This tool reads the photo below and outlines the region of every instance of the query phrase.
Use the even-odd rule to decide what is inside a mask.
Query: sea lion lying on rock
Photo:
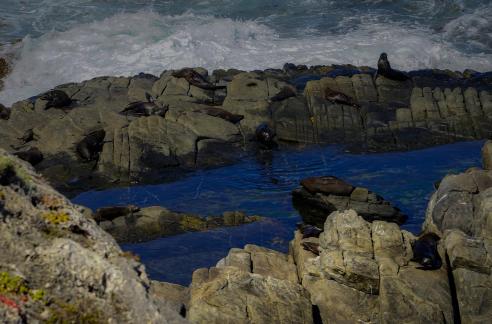
[[[195,110],[194,111],[194,112],[198,112],[207,114],[207,115],[220,118],[230,122],[234,124],[236,124],[241,121],[244,117],[243,115],[235,114],[233,114],[223,109],[214,107],[208,107],[206,108],[202,108]]]
[[[356,107],[360,107],[359,105],[354,102],[352,98],[348,96],[343,93],[336,91],[333,90],[329,88],[326,88],[324,94],[324,98],[329,101],[333,103],[346,105]]]
[[[103,129],[87,134],[85,138],[78,143],[76,147],[76,151],[79,156],[82,160],[89,161],[93,161],[98,160],[100,152],[101,152],[104,144],[105,132]]]
[[[7,120],[10,118],[10,113],[11,113],[10,109],[6,108],[4,105],[0,104],[0,119]]]
[[[15,152],[14,155],[23,160],[29,162],[32,166],[36,166],[38,164],[42,161],[44,157],[42,153],[38,148],[34,147],[24,151]]]
[[[255,135],[256,140],[259,144],[262,149],[265,149],[270,150],[278,146],[276,142],[274,141],[275,133],[270,127],[267,123],[262,123],[256,128]]]
[[[190,84],[196,87],[206,90],[213,90],[224,89],[227,87],[225,86],[220,86],[214,85],[207,80],[200,74],[194,70],[190,68],[185,68],[180,70],[173,73],[172,74],[173,77],[186,79]]]
[[[378,61],[378,71],[377,69],[376,77],[380,75],[383,76],[388,79],[395,81],[405,81],[409,79],[409,76],[402,72],[397,70],[392,69],[386,53],[382,53]]]
[[[164,117],[168,110],[168,106],[161,107],[156,103],[154,98],[148,94],[146,94],[147,102],[139,101],[130,103],[124,110],[118,114],[129,116],[139,117],[156,115]]]
[[[297,91],[295,87],[290,85],[286,85],[281,89],[279,93],[278,93],[272,97],[270,99],[271,102],[277,102],[282,101],[289,98],[297,96]]]
[[[427,233],[420,237],[412,244],[413,256],[412,261],[417,262],[423,266],[417,269],[428,270],[435,270],[439,269],[442,265],[442,260],[437,249],[438,243],[440,237],[433,233]]]
[[[43,94],[37,98],[47,102],[44,109],[46,110],[50,108],[62,108],[70,106],[72,102],[71,98],[63,91],[59,90],[51,90]]]
[[[297,227],[303,236],[302,235],[302,239],[304,239],[312,237],[319,238],[320,234],[324,231],[323,230],[315,226],[307,224],[299,223],[301,224],[297,224]]]
[[[349,196],[355,188],[348,183],[344,181],[333,176],[322,176],[320,177],[312,177],[306,178],[301,181],[301,185],[310,193],[313,194],[318,193],[339,195],[342,196]]]

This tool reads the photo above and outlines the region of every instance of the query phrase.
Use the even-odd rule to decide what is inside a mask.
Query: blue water
[[[190,233],[139,244],[124,244],[123,248],[139,254],[152,278],[188,285],[193,270],[200,267],[211,267],[233,247],[242,247],[249,242],[286,252],[296,223],[300,221],[299,215],[292,206],[290,192],[299,185],[301,179],[308,176],[335,175],[355,185],[366,187],[384,197],[410,216],[403,228],[417,234],[424,219],[428,199],[433,191],[433,184],[447,174],[460,172],[472,166],[481,166],[480,151],[484,141],[459,143],[410,152],[358,155],[348,154],[333,146],[307,148],[303,150],[276,151],[269,162],[261,161],[253,157],[231,166],[196,172],[179,181],[172,183],[86,192],[75,198],[74,202],[94,209],[109,205],[132,204],[142,206],[161,205],[173,210],[197,213],[203,215],[217,215],[230,210],[241,210],[251,215],[259,215],[267,217],[266,221],[239,227],[214,230],[201,233]]]
[[[59,84],[80,81],[102,75],[132,75],[143,72],[159,75],[163,70],[183,67],[202,66],[208,69],[233,68],[248,70],[280,67],[287,62],[312,65],[321,64],[349,64],[375,66],[380,53],[387,52],[394,67],[399,69],[446,68],[453,70],[475,69],[488,72],[492,67],[492,2],[487,0],[252,0],[24,0],[0,0],[0,43],[8,43],[0,48],[0,56],[6,56],[12,64],[13,72],[6,78],[4,90],[0,92],[0,103],[9,105],[18,100],[30,97]],[[13,44],[16,39],[22,40]]]

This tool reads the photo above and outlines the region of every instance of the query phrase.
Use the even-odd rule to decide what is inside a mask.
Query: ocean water
[[[221,215],[224,211],[241,210],[250,215],[260,215],[266,217],[265,221],[237,227],[217,229],[199,233],[189,233],[138,244],[123,244],[123,249],[132,251],[140,255],[151,277],[155,279],[185,284],[190,283],[192,271],[201,267],[210,267],[227,254],[229,249],[251,243],[286,252],[296,224],[302,220],[292,205],[290,192],[299,185],[301,179],[310,176],[335,175],[355,185],[366,187],[387,199],[409,216],[409,221],[401,227],[418,235],[424,219],[428,200],[434,189],[433,184],[447,174],[461,172],[470,167],[481,165],[480,154],[483,141],[465,142],[408,152],[357,155],[345,153],[337,146],[312,147],[302,150],[275,151],[268,160],[251,157],[231,166],[194,172],[182,180],[171,183],[86,192],[74,198],[74,202],[95,209],[106,206],[126,204],[134,204],[141,207],[159,205],[173,210],[208,215]]]
[[[340,63],[374,66],[380,53],[386,50],[393,65],[400,69],[439,68],[455,70],[474,69],[481,71],[492,70],[492,2],[487,0],[305,0],[157,0],[0,0],[0,52],[12,62],[13,71],[5,80],[4,90],[0,92],[0,102],[7,105],[49,89],[61,83],[76,82],[102,75],[131,75],[143,72],[158,74],[167,69],[189,66],[202,66],[208,69],[233,68],[248,70],[280,67],[287,62],[310,65]]]

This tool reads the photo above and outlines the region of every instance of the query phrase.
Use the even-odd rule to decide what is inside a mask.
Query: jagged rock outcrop
[[[159,206],[155,206],[143,208],[137,208],[134,206],[127,206],[123,207],[112,207],[102,208],[97,211],[95,215],[95,219],[101,227],[110,234],[120,243],[149,241],[161,237],[176,235],[188,232],[203,231],[215,228],[227,226],[237,226],[254,222],[262,218],[258,216],[248,216],[241,212],[224,212],[222,216],[201,217],[193,214],[174,212]]]
[[[294,206],[299,212],[302,218],[305,223],[317,226],[322,228],[328,215],[335,211],[341,211],[349,209],[353,209],[367,221],[381,220],[403,224],[407,218],[401,211],[383,198],[366,188],[359,187],[355,187],[338,178],[330,176],[304,178],[301,182],[301,187],[296,189],[292,193]]]
[[[151,284],[145,272],[145,267],[120,249],[112,237],[96,225],[95,221],[84,216],[80,207],[72,204],[64,197],[53,189],[28,165],[0,149],[0,246],[0,317],[4,323],[71,322],[112,322],[125,323],[136,322],[159,323],[185,323],[179,314],[152,295]]]

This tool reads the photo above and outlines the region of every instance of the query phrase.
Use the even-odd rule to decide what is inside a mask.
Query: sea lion
[[[413,257],[411,260],[419,263],[423,266],[416,269],[429,270],[435,270],[439,269],[442,265],[442,260],[438,252],[437,248],[440,237],[433,233],[427,233],[420,237],[414,242],[412,243]]]
[[[63,91],[59,90],[51,90],[47,92],[38,97],[41,99],[47,101],[47,103],[45,107],[46,110],[50,108],[62,108],[70,106],[72,102],[71,98]]]
[[[38,164],[42,161],[44,157],[42,153],[38,148],[34,147],[24,151],[15,152],[14,155],[23,160],[29,162],[32,166],[36,166]]]
[[[0,104],[0,119],[7,120],[10,118],[10,113],[11,113],[10,109],[6,108],[4,105]]]
[[[280,92],[271,98],[270,99],[271,102],[277,102],[282,101],[289,98],[297,96],[297,91],[295,87],[290,85],[285,85],[280,91]]]
[[[200,74],[194,70],[190,68],[185,68],[180,70],[173,73],[172,74],[173,77],[186,79],[190,84],[196,87],[206,90],[213,90],[224,89],[227,87],[225,86],[220,86],[214,85],[207,80]]]
[[[333,103],[346,105],[351,106],[358,108],[361,107],[357,104],[356,104],[352,98],[344,94],[344,93],[333,90],[332,89],[327,87],[324,92],[324,97],[325,99],[330,101]]]
[[[310,242],[302,242],[301,244],[304,250],[309,251],[315,254],[315,255],[319,255],[320,254],[319,245],[318,243]]]
[[[396,81],[405,81],[409,79],[409,76],[402,72],[397,70],[392,69],[386,53],[382,53],[379,58],[378,63],[378,69],[376,73],[375,78],[380,75],[385,77],[388,79]]]
[[[27,130],[26,130],[23,135],[19,138],[18,139],[22,141],[23,144],[25,144],[34,140],[34,136],[35,137],[33,129],[32,128]]]
[[[241,121],[244,117],[243,115],[235,114],[233,114],[223,109],[214,107],[206,107],[208,108],[203,108],[195,110],[193,111],[195,112],[199,112],[207,114],[207,115],[220,118],[230,122],[234,124],[236,124]]]
[[[302,187],[312,194],[321,193],[327,195],[348,196],[352,193],[355,188],[350,184],[336,177],[332,176],[321,176],[319,177],[309,177],[301,180]]]
[[[84,139],[79,142],[76,147],[76,151],[79,156],[82,160],[89,161],[93,161],[98,160],[100,152],[101,152],[104,144],[105,132],[103,129],[89,133]]]
[[[98,223],[105,221],[111,221],[117,218],[122,216],[126,216],[135,212],[137,212],[141,209],[139,207],[132,205],[128,205],[126,206],[119,206],[105,207],[97,209],[93,215],[93,219]]]
[[[275,133],[269,126],[267,123],[261,123],[257,128],[255,132],[256,141],[257,141],[262,149],[265,149],[270,150],[278,146],[276,142],[274,141]]]
[[[303,236],[301,237],[304,239],[308,238],[313,237],[319,238],[319,236],[323,231],[323,230],[315,226],[301,223],[297,225],[297,227]]]
[[[139,117],[146,116],[156,115],[164,117],[168,110],[168,106],[162,107],[157,104],[152,96],[147,93],[146,92],[147,102],[138,101],[130,103],[127,107],[118,114],[129,116]]]

